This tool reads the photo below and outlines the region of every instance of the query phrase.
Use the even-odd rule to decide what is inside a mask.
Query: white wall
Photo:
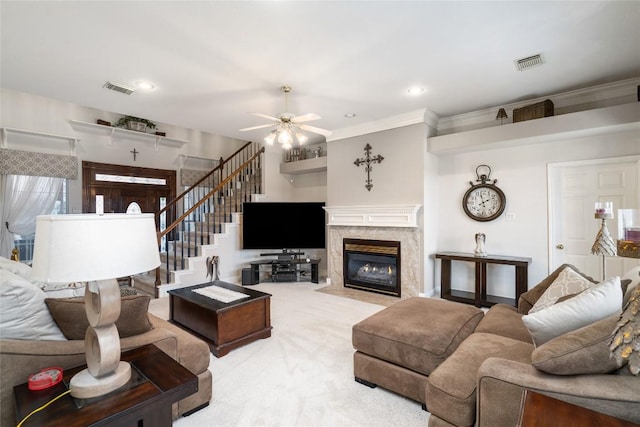
[[[88,161],[142,167],[177,170],[180,164],[179,155],[184,154],[215,159],[230,155],[246,142],[195,130],[176,127],[168,124],[157,123],[157,130],[166,132],[168,137],[190,141],[179,148],[160,146],[156,149],[153,143],[127,140],[110,139],[106,136],[73,130],[70,120],[75,120],[95,123],[98,118],[114,122],[122,115],[28,94],[4,89],[0,89],[1,106],[0,126],[25,130],[80,138],[75,147],[80,167],[81,161]],[[69,180],[69,212],[81,212],[81,176],[76,180]],[[68,146],[59,144],[54,148],[49,141],[43,141],[39,147],[34,147],[39,151],[69,154]],[[139,153],[135,162],[130,151],[135,148]],[[8,148],[19,149],[35,149],[13,145],[9,143]]]
[[[333,206],[413,204],[423,204],[423,183],[425,124],[417,124],[400,128],[329,142],[327,150],[328,155],[327,164],[328,173],[327,180],[327,205]],[[367,143],[372,147],[371,156],[382,155],[385,159],[380,163],[373,164],[371,174],[373,188],[369,192],[365,187],[367,174],[364,165],[357,167],[353,161],[365,157],[364,148]]]
[[[472,252],[475,246],[474,233],[482,232],[486,234],[486,245],[489,253],[505,255],[532,257],[532,262],[529,267],[529,287],[534,286],[551,271],[548,265],[547,166],[550,163],[605,158],[640,154],[640,133],[635,130],[620,132],[612,131],[607,133],[585,137],[555,137],[546,143],[516,145],[508,148],[479,151],[471,151],[460,154],[438,156],[438,181],[439,193],[433,204],[438,207],[438,220],[437,251],[451,251]],[[508,201],[505,212],[499,219],[489,222],[476,222],[467,217],[461,208],[462,196],[470,186],[468,182],[476,179],[475,170],[479,164],[488,164],[492,169],[491,179],[499,179],[497,184],[504,192]],[[509,266],[490,266],[490,292],[495,295],[513,297],[514,268]],[[456,279],[455,288],[465,290],[472,290],[473,276],[473,263],[452,263],[453,275]],[[506,213],[515,214],[515,221],[506,221]],[[439,262],[434,282],[439,286]]]

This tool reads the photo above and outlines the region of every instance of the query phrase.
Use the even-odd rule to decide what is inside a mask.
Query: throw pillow
[[[532,365],[538,369],[550,374],[559,375],[604,374],[614,372],[618,367],[615,359],[611,357],[611,352],[609,348],[609,342],[611,338],[619,316],[616,314],[586,326],[564,334],[551,340],[536,348],[532,354]]]
[[[526,292],[520,295],[517,308],[519,313],[527,314],[537,301],[558,276],[563,269],[569,268],[580,275],[584,278],[596,284],[598,283],[596,280],[582,273],[574,266],[570,264],[563,264],[557,268],[551,273],[537,284]]]
[[[25,279],[7,270],[0,270],[0,335],[4,339],[39,340],[65,340],[64,336],[54,321],[45,304],[45,293]]]
[[[26,264],[1,257],[0,258],[0,270],[8,271],[24,279],[30,280],[31,272],[31,267]]]
[[[46,298],[45,302],[54,320],[66,338],[70,340],[79,340],[84,339],[86,330],[90,326],[86,315],[84,298]],[[121,311],[120,316],[115,324],[121,338],[137,335],[148,331],[153,328],[148,318],[147,314],[150,297],[145,295],[133,295],[121,297]]]
[[[537,312],[523,316],[522,319],[532,336],[535,345],[539,346],[552,339],[570,331],[577,329],[614,314],[621,312],[622,292],[619,277],[615,277],[587,290],[568,300],[554,305]]]
[[[528,313],[534,313],[554,305],[558,299],[565,296],[579,293],[594,285],[594,283],[588,280],[570,268],[565,267],[553,282],[536,302]]]

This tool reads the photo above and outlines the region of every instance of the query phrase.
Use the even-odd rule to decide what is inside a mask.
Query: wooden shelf
[[[75,137],[52,134],[25,130],[22,129],[10,128],[5,127],[1,128],[2,134],[2,141],[0,146],[3,148],[7,148],[10,144],[18,147],[32,143],[36,144],[43,140],[47,140],[51,142],[60,142],[68,144],[71,156],[76,154],[76,143],[80,139]]]
[[[109,137],[110,145],[114,139],[137,141],[154,143],[156,150],[159,145],[176,148],[180,148],[189,141],[151,134],[113,127],[75,120],[70,120],[71,125],[74,130],[81,132],[90,133]]]
[[[285,174],[302,174],[320,172],[327,170],[327,158],[325,155],[324,157],[312,158],[297,161],[293,162],[286,162],[280,164],[280,173]]]

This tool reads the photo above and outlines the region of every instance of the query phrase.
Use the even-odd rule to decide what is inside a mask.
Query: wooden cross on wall
[[[361,164],[365,164],[365,170],[367,174],[367,178],[365,187],[369,192],[373,186],[372,181],[370,175],[372,168],[372,163],[381,163],[384,158],[383,156],[379,155],[371,157],[371,151],[372,147],[367,143],[364,148],[365,152],[365,157],[354,161],[354,164],[359,167]]]
[[[129,152],[133,154],[133,160],[136,161],[136,157],[139,153],[135,148]]]

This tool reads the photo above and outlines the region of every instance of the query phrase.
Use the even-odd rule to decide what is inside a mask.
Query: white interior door
[[[614,218],[605,222],[613,239],[617,241],[618,233],[617,210],[625,208],[632,209],[640,209],[639,182],[640,156],[631,156],[622,158],[607,159],[585,162],[575,162],[549,165],[549,217],[550,231],[549,250],[550,258],[549,263],[551,271],[564,263],[572,264],[585,273],[597,279],[603,279],[603,257],[591,254],[591,249],[602,221],[594,218],[594,202],[613,202]],[[638,260],[619,257],[605,257],[606,276],[621,275],[633,266],[638,265]]]

